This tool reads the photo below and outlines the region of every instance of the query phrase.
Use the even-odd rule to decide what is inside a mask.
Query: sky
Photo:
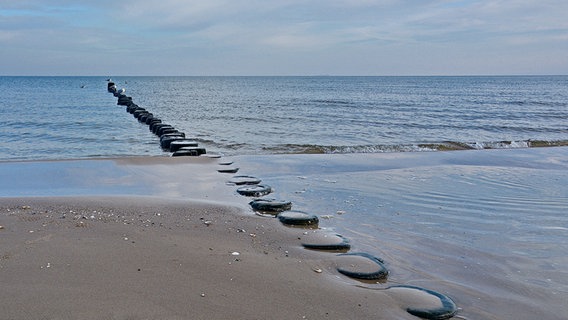
[[[547,75],[568,74],[568,1],[564,0],[162,0],[158,1],[144,0],[0,0],[0,75],[149,75],[210,76],[223,75],[524,75],[542,74]]]

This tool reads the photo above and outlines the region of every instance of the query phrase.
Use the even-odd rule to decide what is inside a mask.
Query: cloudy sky
[[[159,0],[87,0],[0,0],[0,75],[346,75],[446,75],[525,74],[568,74],[568,0]]]

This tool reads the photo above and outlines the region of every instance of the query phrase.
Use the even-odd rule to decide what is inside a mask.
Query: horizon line
[[[387,75],[357,75],[335,74],[324,74],[302,75],[127,75],[116,75],[112,76],[106,75],[32,75],[22,74],[20,75],[10,74],[0,75],[0,77],[104,77],[108,78],[117,77],[512,77],[517,76],[521,77],[536,76],[568,76],[568,74],[432,74],[400,75],[391,74]]]

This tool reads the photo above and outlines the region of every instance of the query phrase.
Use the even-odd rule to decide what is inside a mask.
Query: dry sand
[[[370,290],[359,287],[364,283],[341,276],[335,269],[334,254],[303,249],[300,244],[306,230],[286,227],[274,219],[256,216],[245,210],[243,204],[223,182],[228,177],[216,172],[216,160],[149,159],[0,163],[0,197],[0,264],[0,319],[417,319],[405,311],[408,306],[435,308],[439,302],[431,296],[407,290]],[[31,195],[50,195],[50,197],[13,197],[24,190]],[[17,176],[28,180],[24,183],[9,179]],[[63,190],[75,190],[69,196]]]

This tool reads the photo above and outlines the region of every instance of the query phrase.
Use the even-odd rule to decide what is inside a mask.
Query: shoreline
[[[229,157],[250,157],[259,156],[263,157],[278,156],[319,155],[324,156],[347,155],[363,155],[377,156],[393,154],[424,154],[455,152],[474,152],[497,151],[546,149],[555,148],[564,148],[568,147],[568,140],[554,140],[548,141],[527,139],[529,140],[509,141],[477,142],[473,143],[455,142],[446,141],[442,142],[422,143],[415,143],[395,145],[365,146],[356,146],[352,147],[338,146],[298,145],[299,146],[286,145],[292,149],[287,150],[267,149],[272,151],[268,154],[262,150],[254,150],[250,153],[240,154],[229,153],[225,155],[222,151],[219,153]],[[54,162],[61,161],[100,160],[111,160],[145,158],[164,159],[172,156],[165,149],[158,152],[160,153],[144,155],[135,154],[115,155],[99,155],[87,157],[65,158],[54,157],[52,158],[10,158],[0,159],[0,163]]]
[[[399,230],[390,222],[381,227],[381,233],[396,235],[381,240],[352,225],[349,219],[356,218],[353,207],[362,213],[371,207],[343,193],[350,189],[382,194],[394,201],[397,196],[388,194],[388,189],[408,178],[423,180],[421,174],[455,177],[476,173],[470,170],[481,170],[490,176],[500,172],[535,175],[566,169],[568,148],[546,148],[529,152],[518,150],[499,150],[467,152],[339,155],[243,156],[231,157],[240,174],[256,175],[276,190],[269,197],[293,199],[294,209],[305,210],[330,217],[320,221],[321,232],[347,231],[356,251],[368,249],[384,258],[393,273],[386,284],[369,284],[341,276],[336,269],[335,254],[304,249],[299,245],[307,230],[283,226],[277,220],[255,215],[247,204],[250,199],[235,193],[235,187],[225,184],[232,175],[217,172],[219,159],[186,157],[178,158],[153,157],[35,162],[0,163],[2,195],[27,191],[28,196],[15,199],[0,196],[0,236],[11,234],[15,228],[21,232],[11,238],[10,249],[0,252],[0,267],[5,271],[8,265],[14,274],[4,273],[6,280],[30,277],[30,284],[16,284],[6,295],[23,298],[31,290],[39,297],[40,293],[31,282],[40,281],[49,261],[51,272],[55,264],[45,254],[69,259],[71,265],[90,258],[84,256],[82,250],[100,258],[92,268],[96,271],[113,262],[109,257],[125,257],[120,267],[128,270],[130,261],[153,264],[152,289],[165,294],[176,302],[176,306],[154,299],[136,283],[135,272],[116,287],[98,275],[88,275],[99,295],[89,297],[111,307],[107,317],[158,318],[278,318],[341,318],[417,319],[405,310],[418,302],[432,306],[432,295],[415,295],[421,292],[392,288],[398,284],[414,284],[446,294],[461,307],[460,316],[489,319],[505,314],[528,315],[550,308],[535,301],[522,307],[514,303],[508,308],[501,307],[503,302],[516,296],[491,297],[495,302],[479,300],[477,289],[461,287],[471,285],[452,274],[450,255],[443,255],[443,265],[436,265],[438,256],[427,257],[425,251],[417,256],[404,245]],[[84,318],[99,318],[91,306],[62,304],[54,296],[49,305],[37,306],[35,314],[22,314],[13,317],[40,318],[40,312],[52,313],[54,318],[74,318],[71,313],[85,311]],[[103,287],[110,287],[127,296],[130,285],[135,286],[137,295],[129,303],[134,306],[147,300],[155,309],[133,308],[104,300]],[[167,262],[180,257],[186,264],[198,260],[203,263],[191,268],[202,274],[196,281],[189,273],[174,272],[175,281],[165,280],[156,270],[172,268]],[[52,214],[30,214],[30,210],[42,211],[57,208],[59,213],[74,204],[83,209],[85,218],[62,217]],[[138,223],[126,224],[114,216],[91,219],[89,213],[101,209],[129,213]],[[135,245],[144,245],[133,257],[128,247],[112,247],[117,243],[128,244],[122,235],[136,234]],[[74,274],[74,282],[89,266],[80,264],[57,275],[58,280]],[[189,220],[183,220],[183,214],[175,214],[166,219],[161,210],[179,212],[196,207]],[[197,282],[208,289],[195,297],[184,281]],[[224,276],[235,270],[235,266],[243,266],[235,273],[242,281],[233,288]],[[425,234],[416,236],[413,229],[402,229],[406,238],[422,242]],[[375,179],[381,184],[368,189],[359,176]],[[548,300],[555,297],[530,287],[536,295]],[[202,275],[217,265],[223,265],[219,274]],[[27,270],[15,268],[24,261],[35,261]],[[91,239],[90,247],[80,242],[75,249],[71,244],[82,239]],[[438,268],[443,278],[427,273],[431,267]],[[187,296],[191,297],[192,311],[183,308]],[[460,247],[449,248],[460,262]],[[463,276],[484,279],[484,275],[477,272]],[[198,252],[190,249],[194,241],[201,243]],[[2,308],[16,313],[26,311],[7,306]],[[469,251],[472,259],[484,257],[480,253]],[[564,307],[558,305],[548,315],[559,313]],[[395,216],[388,219],[399,224],[404,221]],[[76,225],[77,221],[89,223],[89,228]],[[161,256],[164,249],[177,257]],[[78,254],[70,257],[63,247]],[[166,222],[155,226],[158,216]],[[555,300],[562,299],[562,292],[556,292]],[[424,250],[425,242],[412,250]],[[52,282],[49,290],[61,290]],[[209,248],[224,248],[215,254]],[[141,204],[143,216],[136,218]],[[71,287],[85,283],[69,282]],[[410,226],[420,222],[412,218]],[[161,287],[160,280],[171,285]],[[214,221],[208,228],[204,221]],[[6,208],[11,208],[11,214],[6,215]],[[155,225],[143,224],[147,219]],[[348,229],[340,227],[347,221]],[[194,308],[194,303],[205,304]],[[26,230],[33,225],[38,229]],[[562,265],[561,259],[553,264]],[[348,207],[344,199],[352,202]]]
[[[303,249],[299,240],[320,230],[286,227],[275,219],[246,214],[249,199],[237,195],[224,183],[231,175],[217,173],[217,159],[130,158],[107,160],[79,160],[0,164],[3,195],[0,199],[0,234],[3,239],[0,263],[0,279],[4,289],[0,295],[2,315],[8,319],[26,318],[91,319],[110,318],[149,319],[248,319],[385,318],[415,319],[406,308],[437,309],[442,306],[438,298],[427,292],[401,286],[369,291],[356,286],[361,282],[343,277],[337,271],[336,254]],[[16,194],[27,188],[29,196],[5,197],[7,189]],[[20,183],[9,180],[19,176]]]

